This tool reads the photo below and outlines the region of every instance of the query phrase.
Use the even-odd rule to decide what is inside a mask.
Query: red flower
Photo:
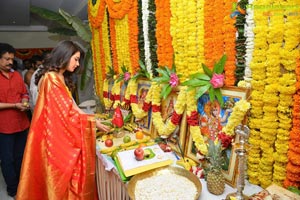
[[[222,143],[222,147],[225,149],[229,147],[231,144],[233,137],[225,134],[225,133],[222,132],[218,134],[218,138],[221,142]]]

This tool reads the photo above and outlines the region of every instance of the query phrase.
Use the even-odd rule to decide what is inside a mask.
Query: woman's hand
[[[94,120],[96,121],[96,125],[97,129],[102,130],[100,131],[108,132],[110,129],[110,127],[106,125],[102,124],[101,120],[99,119]]]

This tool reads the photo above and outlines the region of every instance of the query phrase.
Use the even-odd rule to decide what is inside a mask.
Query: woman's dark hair
[[[42,76],[47,72],[52,71],[58,72],[61,69],[65,69],[69,64],[71,58],[76,52],[80,52],[80,62],[79,60],[80,65],[76,70],[76,71],[81,69],[79,69],[82,65],[84,56],[84,52],[83,51],[78,45],[71,41],[62,41],[58,43],[58,44],[45,59],[42,67],[35,77],[35,84],[37,85]],[[72,73],[65,70],[64,75],[65,81],[68,88],[72,91],[75,89],[75,85],[72,80]]]

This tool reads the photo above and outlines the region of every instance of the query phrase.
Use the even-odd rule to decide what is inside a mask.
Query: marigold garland
[[[88,0],[88,16],[89,22],[92,28],[98,28],[100,27],[103,20],[105,9],[105,0],[97,0],[95,4],[96,5],[93,5],[92,0]]]
[[[109,12],[109,16],[112,18],[117,19],[122,19],[127,13],[128,15],[129,10],[132,8],[133,0],[121,0],[121,2],[115,2],[112,0],[105,0]]]

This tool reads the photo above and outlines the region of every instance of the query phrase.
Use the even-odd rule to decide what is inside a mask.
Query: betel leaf
[[[215,99],[215,91],[213,87],[210,87],[209,89],[209,93],[208,91],[210,100],[212,103]]]
[[[160,96],[164,99],[166,99],[169,94],[170,94],[171,90],[172,90],[171,85],[167,84],[165,84],[162,89],[161,94]]]
[[[196,91],[196,97],[195,95],[196,99],[199,99],[211,86],[211,84],[210,83],[208,84],[198,88]]]
[[[191,86],[195,87],[199,86],[197,87],[202,86],[208,84],[208,81],[201,80],[197,79],[191,79],[182,83],[183,86]]]
[[[223,55],[220,60],[216,63],[215,63],[213,71],[213,73],[222,74],[224,70],[224,67],[227,57],[226,55]]]
[[[192,74],[190,77],[190,79],[194,79],[195,78],[197,79],[208,80],[209,82],[210,78],[208,75],[201,73],[194,73],[196,74]]]
[[[202,67],[206,75],[207,75],[211,78],[213,74],[211,70],[204,64],[202,64]]]
[[[216,89],[215,90],[215,94],[219,103],[220,103],[221,107],[223,106],[224,102],[222,95],[221,90],[222,89],[218,88]]]

